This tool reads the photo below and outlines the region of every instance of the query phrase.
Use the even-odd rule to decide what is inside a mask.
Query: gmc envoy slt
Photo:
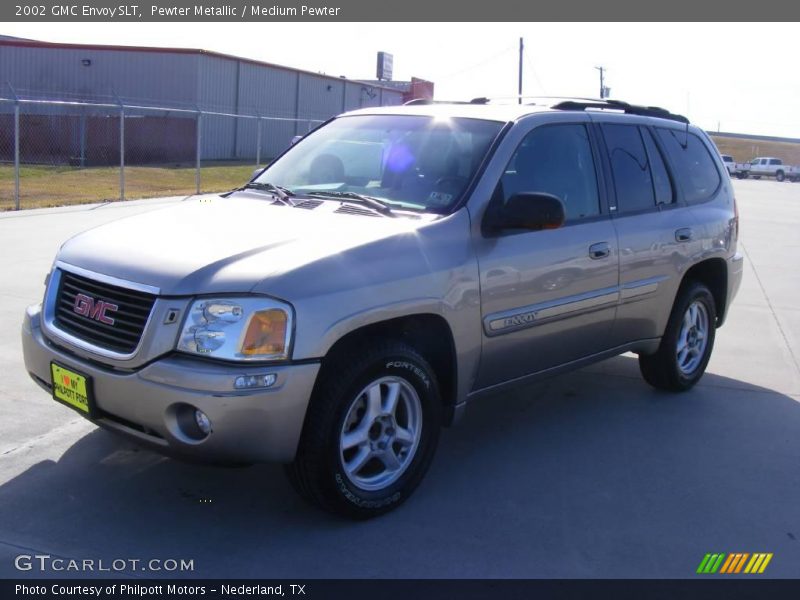
[[[653,387],[678,393],[692,387],[703,374],[742,275],[742,256],[737,252],[738,216],[731,181],[712,141],[683,117],[661,109],[608,100],[544,99],[532,104],[498,103],[482,98],[463,103],[413,102],[403,106],[362,109],[336,117],[297,142],[240,189],[121,219],[73,237],[60,248],[47,279],[43,302],[27,309],[22,332],[26,368],[34,380],[60,401],[97,424],[166,454],[222,463],[282,462],[296,491],[322,508],[357,519],[375,516],[396,507],[414,491],[432,461],[441,427],[452,424],[471,400],[501,390],[627,352],[637,353],[642,377]]]

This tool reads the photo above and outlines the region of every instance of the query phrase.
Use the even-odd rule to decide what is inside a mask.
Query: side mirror
[[[562,201],[556,196],[548,193],[538,192],[514,194],[496,214],[489,224],[491,229],[496,230],[519,229],[534,231],[545,229],[553,229],[561,227],[565,220],[565,211]]]
[[[251,176],[250,181],[254,180],[264,169],[265,167],[262,166],[257,168],[253,171]]]
[[[290,142],[290,145],[294,145],[304,137],[303,135],[296,135],[294,136],[293,136]]]

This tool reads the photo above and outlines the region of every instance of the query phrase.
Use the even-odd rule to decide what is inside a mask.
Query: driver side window
[[[554,124],[537,127],[525,137],[511,159],[498,185],[496,196],[502,195],[503,203],[515,194],[526,192],[542,192],[555,195],[564,203],[567,222],[599,215],[600,209],[597,179],[592,151],[586,127],[582,124]]]

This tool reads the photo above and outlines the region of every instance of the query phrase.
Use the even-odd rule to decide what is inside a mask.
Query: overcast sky
[[[517,94],[518,38],[525,38],[524,94],[535,95],[599,96],[599,73],[594,67],[604,65],[612,98],[662,107],[685,115],[705,129],[800,138],[800,78],[796,69],[798,34],[796,23],[733,23],[711,24],[658,23],[605,24],[601,23],[520,23],[516,24],[414,23],[331,24],[313,23],[221,23],[217,24],[133,23],[78,24],[8,23],[0,33],[45,41],[201,48],[349,78],[374,78],[377,51],[383,50],[394,54],[394,78],[402,80],[415,76],[435,81],[437,99],[467,99],[478,96],[504,96]]]

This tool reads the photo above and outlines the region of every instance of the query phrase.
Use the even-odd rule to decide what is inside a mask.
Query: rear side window
[[[712,158],[707,148],[698,136],[684,130],[677,130],[658,128],[657,131],[675,170],[675,175],[684,191],[686,201],[690,203],[704,201],[711,197],[720,185],[721,180]]]
[[[631,212],[653,208],[656,202],[652,177],[649,166],[648,155],[638,126],[632,125],[618,125],[604,124],[602,128],[611,163],[617,202],[617,212]]]
[[[662,155],[655,142],[650,131],[645,129],[639,129],[644,140],[648,155],[656,201],[657,204],[669,204],[674,201],[674,197],[672,185]]]

